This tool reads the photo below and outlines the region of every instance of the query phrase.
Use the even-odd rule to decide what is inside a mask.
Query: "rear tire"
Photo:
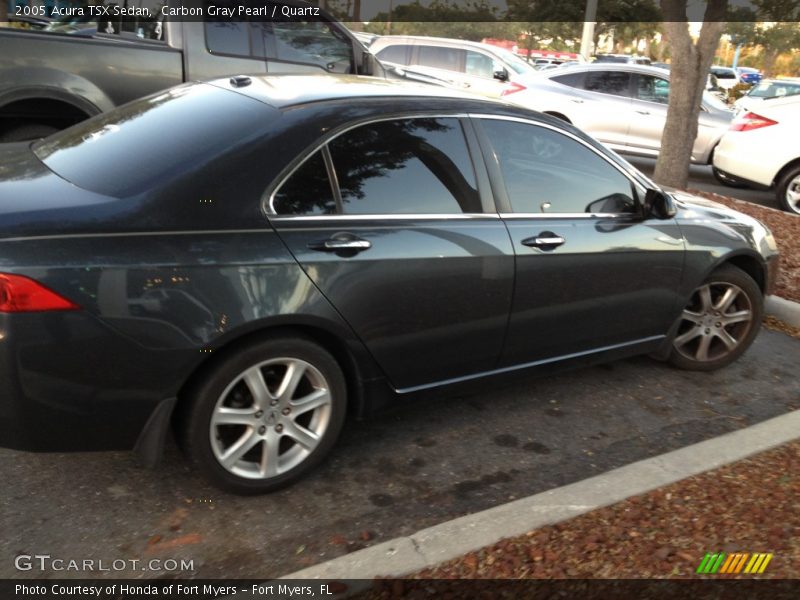
[[[270,337],[249,345],[220,361],[193,390],[178,425],[181,444],[193,465],[217,487],[238,494],[258,494],[277,490],[298,480],[323,460],[332,448],[343,426],[346,410],[346,383],[341,370],[335,359],[323,348],[305,337]]]
[[[781,207],[786,211],[795,214],[800,214],[800,165],[796,165],[788,170],[780,180],[776,188],[776,193],[777,199]]]
[[[711,371],[724,367],[736,360],[752,343],[759,331],[763,313],[763,295],[758,285],[747,273],[731,265],[725,265],[714,271],[693,293],[688,304],[680,316],[669,359],[674,366],[682,369],[698,371]]]

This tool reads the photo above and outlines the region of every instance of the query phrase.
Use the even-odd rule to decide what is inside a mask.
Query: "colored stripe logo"
[[[763,573],[774,555],[770,553],[734,553],[728,554],[720,552],[721,553],[706,553],[696,571],[699,574],[737,574],[741,573],[750,574],[759,574]]]

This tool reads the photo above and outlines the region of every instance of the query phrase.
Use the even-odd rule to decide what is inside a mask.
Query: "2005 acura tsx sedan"
[[[29,145],[16,143],[0,149],[0,446],[33,451],[133,448],[153,460],[172,426],[192,463],[218,486],[241,494],[269,491],[299,479],[331,450],[348,412],[357,417],[449,385],[472,386],[478,378],[585,364],[646,353],[688,369],[709,370],[727,365],[745,351],[759,331],[763,296],[774,280],[778,255],[772,234],[758,221],[702,199],[663,191],[614,154],[565,122],[517,107],[445,90],[351,77],[322,76],[244,77],[181,86],[124,106]]]

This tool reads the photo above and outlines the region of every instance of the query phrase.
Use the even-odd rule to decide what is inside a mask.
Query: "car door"
[[[507,84],[494,77],[494,73],[505,69],[510,75],[515,72],[505,66],[501,61],[485,52],[470,50],[465,50],[465,71],[463,81],[463,89],[479,94],[491,97],[500,97],[501,93],[507,88]]]
[[[509,231],[517,258],[515,291],[501,366],[556,360],[613,349],[646,349],[662,341],[679,309],[677,295],[684,255],[684,241],[675,220],[642,219],[638,201],[645,190],[625,173],[623,168],[581,139],[549,125],[512,118],[481,117],[476,125],[490,169],[495,197]]]
[[[514,273],[514,255],[506,228],[491,206],[490,194],[477,188],[475,167],[467,145],[462,120],[453,117],[385,119],[360,125],[337,136],[306,159],[276,190],[270,200],[271,222],[306,273],[355,331],[397,389],[406,390],[493,369],[499,357],[511,302]]]
[[[669,93],[669,81],[665,78],[644,74],[634,74],[634,96],[632,100],[632,110],[629,125],[627,146],[630,151],[637,154],[656,156],[660,150],[662,134],[666,123]]]
[[[599,71],[588,70],[578,84],[581,86],[574,91],[568,99],[569,112],[567,114],[574,125],[590,134],[599,141],[615,149],[624,149],[626,145],[631,111],[631,72],[612,69]]]

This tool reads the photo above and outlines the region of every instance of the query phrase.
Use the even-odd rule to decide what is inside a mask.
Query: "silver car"
[[[543,72],[525,80],[522,85],[504,94],[505,100],[558,117],[577,126],[617,152],[645,156],[657,156],[660,150],[662,133],[665,125],[668,102],[670,72],[664,69],[642,65],[607,63],[597,63],[589,65],[577,65]],[[698,133],[692,153],[692,162],[709,165],[715,147],[730,124],[734,114],[725,103],[708,93],[704,93],[699,121]]]

